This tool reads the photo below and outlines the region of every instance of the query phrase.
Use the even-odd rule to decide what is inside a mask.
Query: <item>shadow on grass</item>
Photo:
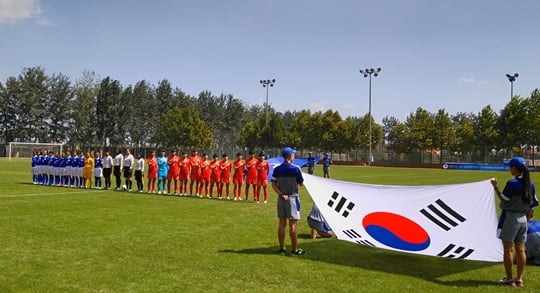
[[[501,287],[496,281],[490,280],[476,280],[473,274],[470,279],[465,279],[445,281],[440,279],[443,277],[493,266],[501,266],[502,272],[502,264],[496,264],[489,262],[471,261],[418,255],[356,245],[334,239],[320,239],[302,243],[301,246],[307,253],[300,258],[316,261],[361,268],[363,269],[403,275],[419,278],[428,281],[445,286],[468,287],[488,286]],[[255,254],[277,255],[278,246],[273,246],[269,247],[257,248],[239,250],[220,250],[224,253]]]

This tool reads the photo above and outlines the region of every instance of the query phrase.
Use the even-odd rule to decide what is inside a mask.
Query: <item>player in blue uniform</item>
[[[78,152],[74,152],[72,162],[72,172],[71,177],[72,175],[71,182],[71,187],[78,187],[79,185],[79,173],[78,171],[80,158],[77,153]]]
[[[37,166],[38,156],[37,152],[33,152],[32,161],[31,159],[32,176],[32,180],[33,184],[37,184],[38,182],[38,170],[37,172],[38,167]]]
[[[97,189],[101,189],[102,187],[103,167],[103,160],[101,157],[100,152],[96,152],[95,154],[94,165],[95,188]]]
[[[78,166],[77,170],[79,179],[79,188],[84,188],[86,183],[83,175],[85,162],[85,156],[84,152],[81,151],[79,157]]]
[[[55,180],[54,183],[55,186],[61,186],[61,182],[60,181],[62,173],[61,170],[61,162],[62,158],[58,152],[55,156],[53,163],[53,172]]]

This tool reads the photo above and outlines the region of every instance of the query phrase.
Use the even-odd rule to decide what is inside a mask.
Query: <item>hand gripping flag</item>
[[[489,180],[473,183],[433,186],[388,186],[353,183],[329,179],[303,174],[307,190],[334,232],[339,239],[367,246],[433,256],[474,260],[500,262],[503,254],[501,241],[496,237],[497,219],[493,189]]]

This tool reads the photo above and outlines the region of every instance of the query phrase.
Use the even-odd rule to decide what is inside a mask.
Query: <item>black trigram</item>
[[[441,257],[466,259],[464,258],[466,258],[474,252],[474,250],[472,249],[468,249],[464,247],[460,246],[456,246],[455,244],[449,244],[447,247],[438,254],[437,255]]]
[[[345,209],[342,214],[343,217],[347,218],[350,213],[354,207],[356,205],[352,202],[350,202],[345,206],[348,200],[345,197],[341,196],[340,198],[338,193],[334,191],[334,192],[328,202],[328,206],[332,208],[335,206],[334,210],[338,213],[340,213],[343,208],[345,207]]]
[[[437,199],[434,204],[430,204],[425,208],[421,209],[420,212],[431,221],[438,226],[444,230],[447,231],[454,227],[458,226],[461,223],[467,221],[464,217],[450,207],[440,199]]]
[[[352,229],[348,229],[350,230],[343,230],[342,232],[349,238],[355,242],[362,245],[366,246],[375,247],[375,245],[370,242],[371,241],[361,239],[362,237],[361,235],[354,230]]]

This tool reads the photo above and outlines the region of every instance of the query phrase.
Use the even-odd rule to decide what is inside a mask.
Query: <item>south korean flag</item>
[[[322,178],[303,173],[306,188],[331,228],[339,239],[367,246],[439,257],[498,262],[502,261],[503,250],[501,242],[496,236],[497,218],[493,190],[489,180],[473,183],[433,186],[385,186],[354,183]]]

